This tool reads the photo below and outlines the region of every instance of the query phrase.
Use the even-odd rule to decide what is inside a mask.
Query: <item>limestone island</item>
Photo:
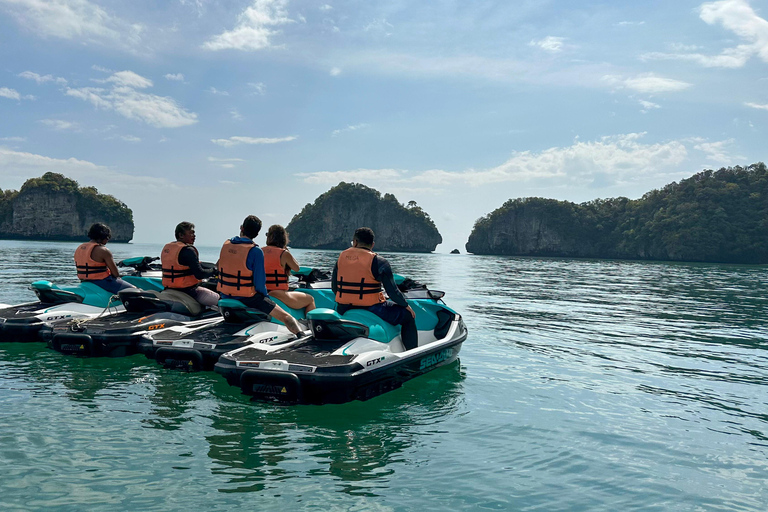
[[[413,252],[425,253],[434,251],[437,245],[442,243],[442,238],[430,216],[412,201],[403,206],[392,193],[382,195],[377,191],[361,184],[342,182],[317,198],[314,203],[306,205],[301,212],[294,216],[286,228],[290,235],[290,246],[298,248],[342,250],[348,248],[355,230],[360,227],[370,227],[376,235],[374,251]]]
[[[48,172],[41,177],[27,180],[19,191],[11,190],[0,190],[0,238],[8,239],[66,241],[86,241],[88,228],[95,222],[103,222],[112,229],[112,242],[128,242],[133,238],[134,227],[132,210],[113,196],[99,193],[95,187],[80,187],[77,182],[58,173]]]
[[[466,250],[473,254],[624,259],[757,264],[768,264],[768,172],[764,163],[756,163],[744,168],[738,166],[700,172],[689,178],[669,184],[659,190],[652,190],[635,201],[627,198],[599,199],[579,204],[543,198],[527,198],[511,199],[490,214],[477,220],[466,245]]]

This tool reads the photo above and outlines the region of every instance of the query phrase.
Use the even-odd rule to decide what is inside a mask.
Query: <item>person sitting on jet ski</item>
[[[104,223],[95,223],[89,228],[88,235],[90,241],[82,244],[75,251],[74,258],[78,278],[82,281],[87,281],[97,285],[107,291],[114,294],[121,290],[136,287],[120,279],[120,275],[110,250],[105,247],[111,237],[111,229]]]
[[[292,333],[297,334],[302,330],[294,318],[269,298],[265,285],[266,279],[264,263],[264,254],[259,246],[252,240],[258,235],[262,225],[261,220],[253,215],[248,215],[240,227],[240,235],[225,241],[221,250],[218,264],[219,280],[217,289],[223,298],[230,298],[238,300],[248,307],[260,310],[282,322]]]
[[[392,270],[387,260],[372,251],[374,244],[374,233],[370,228],[362,227],[355,231],[351,247],[341,253],[332,273],[332,287],[337,305],[337,310],[341,315],[350,309],[367,309],[389,323],[401,326],[401,337],[404,346],[407,350],[418,347],[418,334],[415,321],[415,313],[395,284]],[[382,292],[382,284],[390,299],[386,300]]]
[[[262,248],[264,255],[264,263],[266,275],[266,288],[271,296],[277,298],[287,306],[296,309],[304,309],[306,313],[316,308],[314,298],[310,295],[302,292],[288,291],[288,279],[291,269],[297,271],[301,268],[291,253],[287,250],[288,234],[284,227],[276,224],[269,227],[266,237],[267,245]]]
[[[161,252],[162,284],[167,289],[174,289],[186,293],[204,306],[217,306],[219,299],[219,294],[200,285],[202,280],[210,277],[216,273],[216,269],[206,269],[202,267],[199,258],[199,254],[194,245],[196,237],[194,223],[184,221],[178,224],[175,229],[175,235],[176,241],[166,244]]]

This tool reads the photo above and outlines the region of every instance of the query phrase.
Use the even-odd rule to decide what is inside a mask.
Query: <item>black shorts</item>
[[[259,310],[268,315],[270,315],[272,311],[276,306],[276,303],[266,296],[258,292],[252,297],[238,297],[228,296],[226,297],[238,300],[248,307]]]

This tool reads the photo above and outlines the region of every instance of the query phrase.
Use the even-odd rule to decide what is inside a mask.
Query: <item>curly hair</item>
[[[111,229],[106,224],[102,223],[94,223],[90,228],[87,236],[92,240],[98,241],[111,238]]]

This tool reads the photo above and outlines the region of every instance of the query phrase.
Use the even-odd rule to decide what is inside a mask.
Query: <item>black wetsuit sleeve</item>
[[[185,247],[180,250],[178,258],[180,264],[190,267],[195,278],[200,279],[205,279],[210,277],[215,273],[215,269],[206,270],[201,265],[198,257],[194,250],[189,247]]]
[[[337,292],[337,278],[338,264],[336,264],[333,269],[331,279],[331,288],[334,294],[338,293]]]
[[[394,281],[394,277],[390,265],[387,260],[377,255],[373,258],[371,270],[374,278],[381,282],[390,300],[404,307],[408,306],[406,299],[397,287]]]

